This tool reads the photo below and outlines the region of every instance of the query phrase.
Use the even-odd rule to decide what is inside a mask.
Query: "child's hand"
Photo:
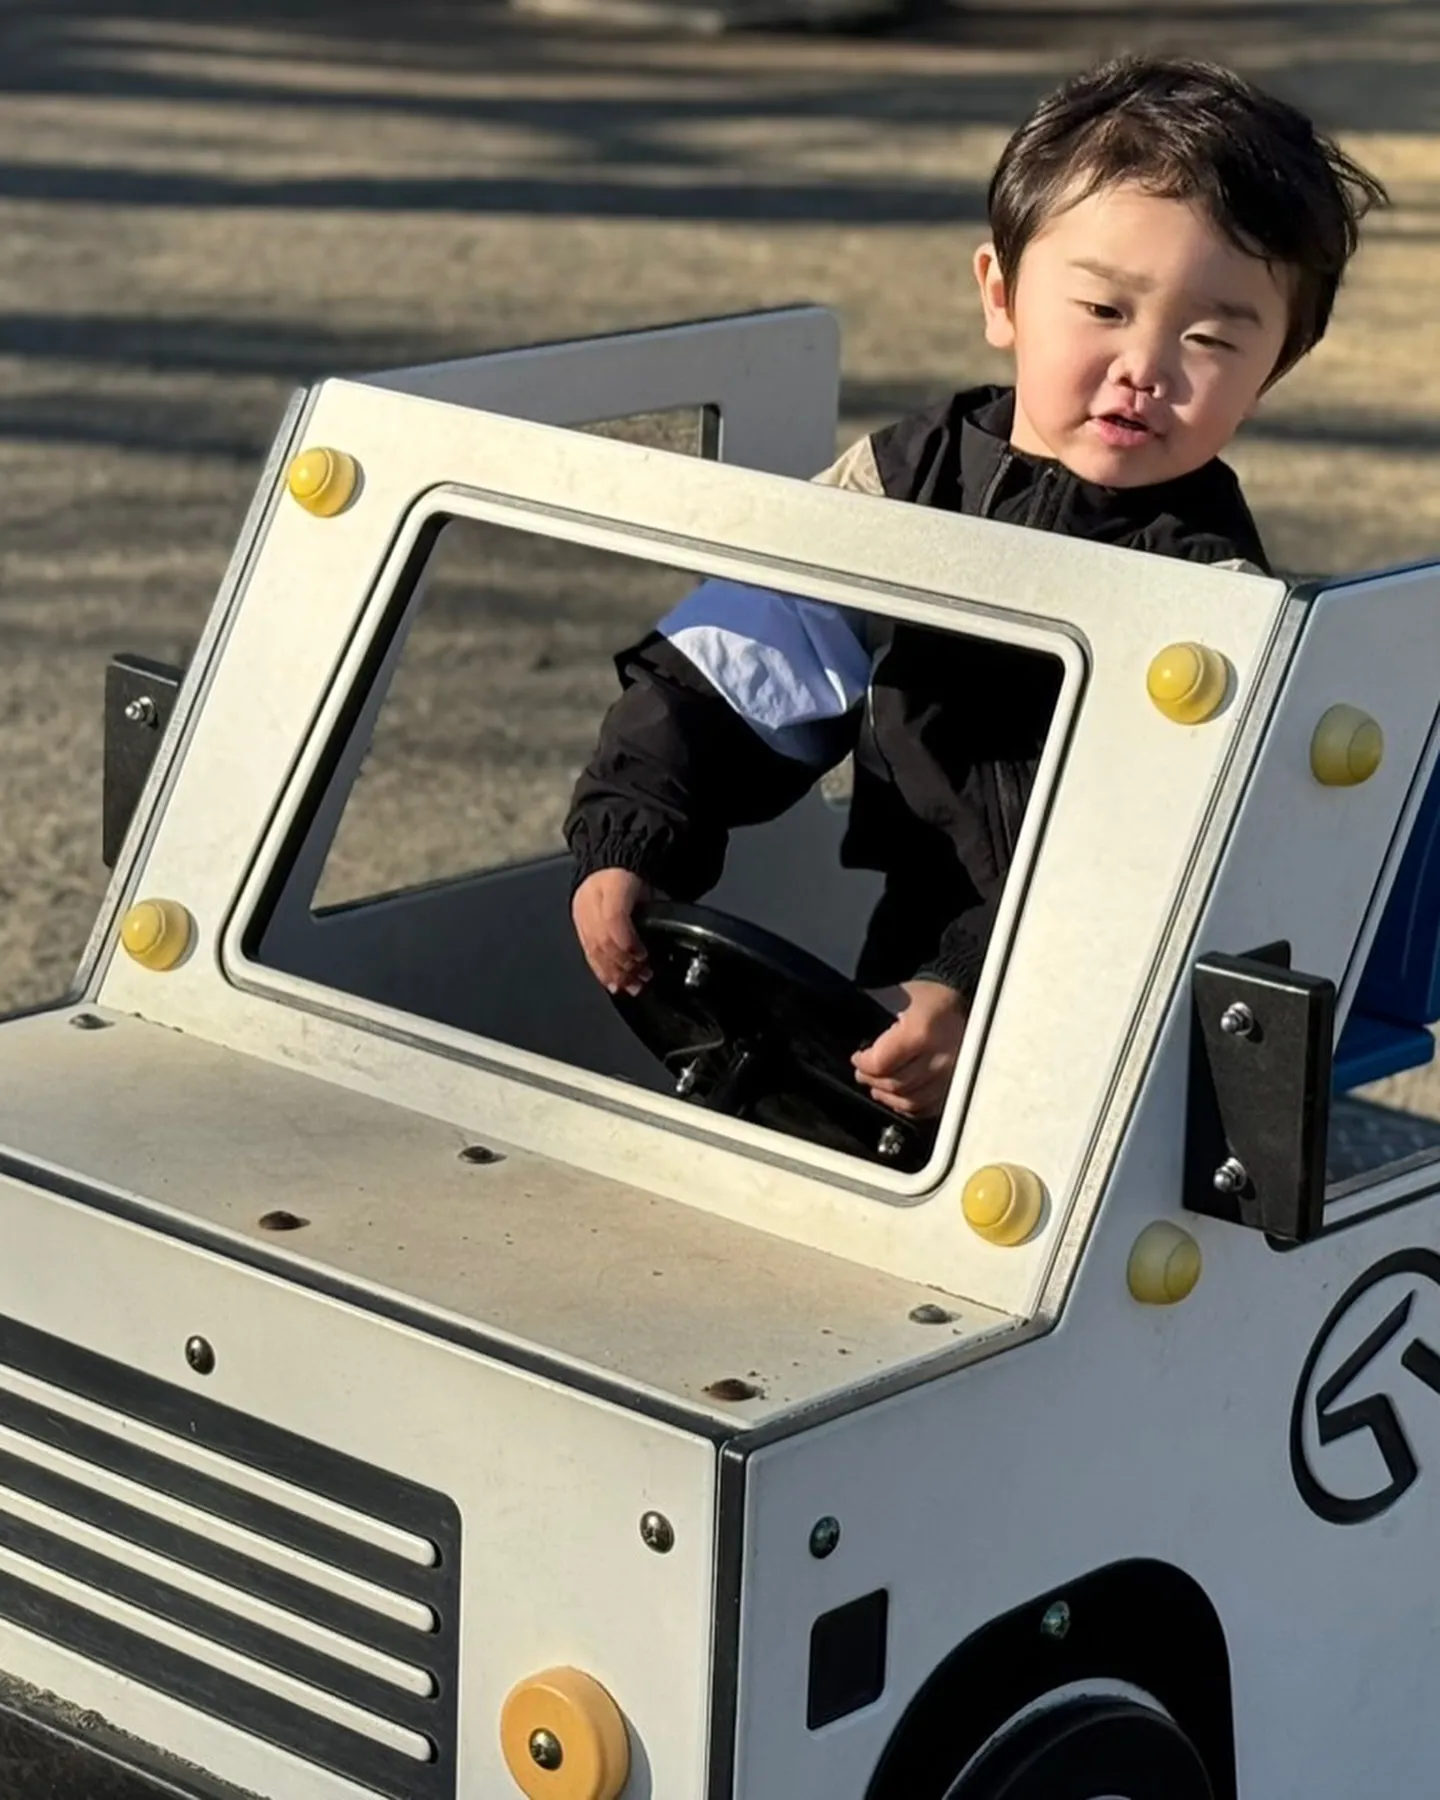
[[[935,981],[916,980],[902,984],[901,991],[908,1001],[894,1022],[872,1045],[851,1058],[858,1077],[876,1100],[907,1119],[935,1117],[943,1107],[968,1018],[967,1008],[955,990]]]
[[[595,871],[578,886],[572,901],[572,920],[591,971],[611,994],[623,989],[628,994],[637,994],[650,975],[646,950],[632,923],[634,908],[655,896],[650,885],[634,873],[616,867]]]

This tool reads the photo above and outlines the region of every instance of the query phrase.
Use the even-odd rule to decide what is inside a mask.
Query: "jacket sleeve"
[[[968,1007],[973,1004],[985,958],[994,930],[1003,888],[1003,882],[974,906],[965,910],[945,927],[933,955],[917,970],[913,978],[939,982],[955,990]]]
[[[838,608],[736,583],[707,580],[661,622],[656,631],[615,659],[623,691],[603,721],[598,743],[576,787],[564,832],[576,861],[576,884],[601,867],[629,868],[675,898],[695,898],[720,879],[730,829],[777,817],[851,748],[871,660],[860,622]]]

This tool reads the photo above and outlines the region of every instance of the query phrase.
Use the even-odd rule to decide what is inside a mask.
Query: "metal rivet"
[[[501,1154],[481,1144],[474,1144],[464,1148],[457,1154],[460,1161],[475,1165],[488,1165],[505,1160]]]
[[[691,991],[701,988],[709,978],[710,966],[708,959],[703,953],[696,953],[691,959],[685,973],[684,986]]]
[[[303,1228],[309,1224],[308,1220],[300,1216],[284,1210],[273,1210],[261,1216],[257,1223],[262,1230],[273,1231],[288,1231]]]
[[[541,1768],[548,1771],[558,1770],[563,1764],[564,1756],[562,1744],[552,1731],[537,1728],[529,1738],[529,1752],[533,1761]]]
[[[127,721],[137,725],[154,726],[158,720],[158,709],[153,699],[147,695],[141,695],[128,702],[124,709],[124,716]]]
[[[82,1012],[71,1016],[68,1022],[74,1028],[85,1031],[96,1031],[109,1028],[112,1022],[96,1014],[87,1012]]]
[[[1072,1621],[1071,1609],[1065,1601],[1057,1601],[1047,1608],[1042,1618],[1040,1628],[1042,1635],[1054,1641],[1062,1640],[1068,1635]]]
[[[926,1303],[913,1308],[908,1315],[910,1321],[921,1324],[941,1324],[953,1322],[959,1315],[933,1303]]]
[[[1246,1186],[1249,1180],[1248,1173],[1243,1164],[1236,1158],[1230,1157],[1215,1171],[1212,1180],[1214,1188],[1219,1192],[1232,1195],[1241,1192]]]
[[[812,1557],[822,1560],[829,1557],[837,1547],[840,1540],[841,1530],[840,1523],[834,1516],[826,1515],[817,1520],[811,1530],[809,1537],[809,1549]]]
[[[674,1547],[675,1535],[673,1525],[664,1515],[656,1511],[648,1511],[642,1517],[640,1523],[640,1536],[647,1547],[658,1554],[667,1554]]]
[[[186,1340],[184,1351],[186,1361],[190,1368],[200,1375],[207,1375],[212,1372],[216,1361],[215,1353],[210,1343],[203,1336],[195,1335]]]
[[[697,1057],[682,1067],[677,1076],[674,1086],[674,1092],[679,1097],[686,1097],[695,1089],[700,1072],[700,1059]]]
[[[901,1156],[905,1147],[905,1139],[903,1131],[899,1126],[891,1124],[883,1129],[878,1140],[877,1149],[879,1155],[889,1161]]]

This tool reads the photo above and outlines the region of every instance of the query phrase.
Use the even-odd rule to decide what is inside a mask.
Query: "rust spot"
[[[288,1231],[303,1228],[309,1224],[310,1220],[285,1210],[273,1210],[261,1216],[257,1222],[262,1230],[273,1231]]]
[[[718,1380],[710,1384],[703,1390],[708,1397],[721,1401],[736,1402],[763,1397],[764,1390],[753,1382],[739,1378],[731,1377]]]

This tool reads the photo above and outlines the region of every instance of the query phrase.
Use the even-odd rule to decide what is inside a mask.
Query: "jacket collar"
[[[983,386],[957,396],[960,419],[959,474],[962,510],[1007,516],[1005,501],[1031,492],[1046,470],[1054,492],[1054,526],[1067,534],[1120,542],[1138,535],[1162,520],[1176,521],[1184,531],[1233,537],[1246,554],[1262,557],[1257,532],[1232,471],[1218,458],[1177,479],[1137,488],[1113,488],[1083,480],[1058,461],[1017,450],[1009,442],[1014,420],[1014,387]]]

